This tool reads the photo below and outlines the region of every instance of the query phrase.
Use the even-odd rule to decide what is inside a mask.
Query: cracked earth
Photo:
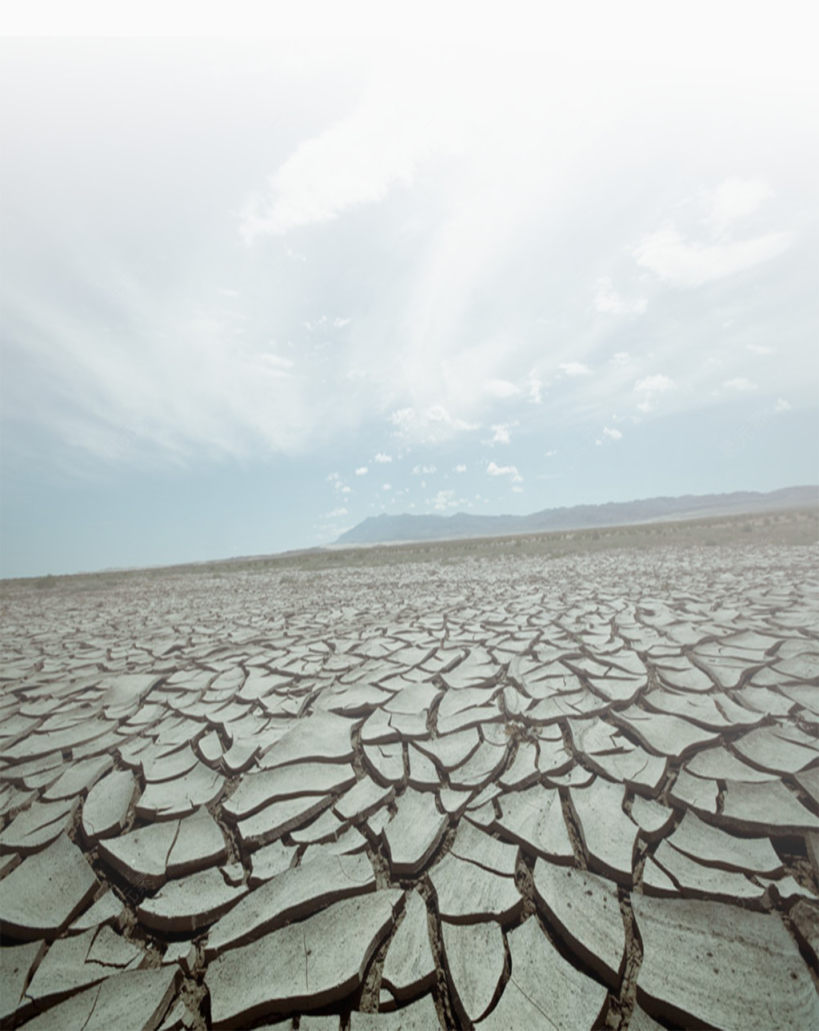
[[[560,558],[496,557],[323,569],[194,569],[90,578],[73,587],[11,584],[4,587],[0,708],[0,1018],[4,1026],[67,1031],[280,1027],[309,1029],[554,1028],[711,1026],[746,1030],[819,1027],[819,581],[816,548],[770,546],[631,550]]]

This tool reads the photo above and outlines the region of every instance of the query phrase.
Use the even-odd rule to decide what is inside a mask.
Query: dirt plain
[[[325,551],[154,569],[0,583],[0,930],[0,1019],[2,1026],[58,1029],[193,1028],[639,1028],[707,1026],[751,1029],[819,1026],[819,557],[816,509],[751,516],[527,536]]]

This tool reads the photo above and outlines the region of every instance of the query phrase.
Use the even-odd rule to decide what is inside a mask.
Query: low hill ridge
[[[753,491],[672,497],[659,497],[630,501],[545,509],[528,515],[481,515],[459,512],[449,516],[404,514],[369,517],[341,535],[335,543],[339,545],[376,544],[404,541],[439,540],[549,531],[560,531],[712,516],[745,514],[819,504],[819,485],[788,487],[766,493]]]

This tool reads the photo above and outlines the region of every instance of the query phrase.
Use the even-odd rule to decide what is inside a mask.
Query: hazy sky
[[[679,8],[676,23],[657,8],[613,5],[606,18],[525,22],[504,6],[504,24],[429,20],[394,28],[368,20],[283,23],[273,39],[0,39],[1,158],[0,321],[2,391],[2,575],[27,575],[262,553],[326,543],[368,515],[385,512],[530,512],[546,507],[671,494],[770,488],[819,481],[818,78],[808,30],[785,16],[773,27],[727,5],[719,20]]]

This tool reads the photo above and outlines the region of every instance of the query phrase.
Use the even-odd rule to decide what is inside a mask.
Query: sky
[[[194,561],[325,545],[366,517],[386,513],[527,513],[554,506],[819,483],[819,176],[819,78],[808,32],[782,7],[775,25],[742,5],[573,5],[571,13],[511,3],[482,16],[478,7],[420,8],[400,23],[383,13],[388,5],[307,5],[254,33],[239,4],[229,34],[207,4],[195,19],[157,7],[154,23],[115,22],[105,8],[61,23],[55,6],[52,37],[32,38],[36,22],[5,26],[0,55],[0,576],[24,576]]]

